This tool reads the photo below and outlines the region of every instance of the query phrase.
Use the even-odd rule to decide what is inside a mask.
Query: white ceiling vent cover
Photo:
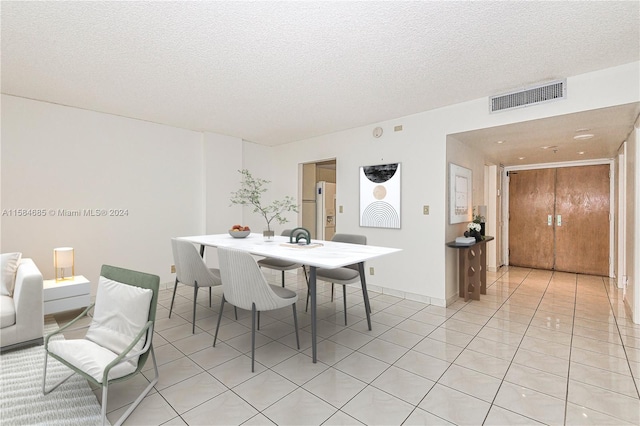
[[[535,86],[514,92],[495,96],[489,98],[489,107],[491,113],[538,104],[564,99],[566,98],[566,79]]]

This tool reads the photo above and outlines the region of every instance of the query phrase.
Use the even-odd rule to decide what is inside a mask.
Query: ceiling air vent
[[[566,79],[552,82],[505,94],[494,96],[489,98],[489,107],[491,113],[543,103],[567,98],[566,97]]]

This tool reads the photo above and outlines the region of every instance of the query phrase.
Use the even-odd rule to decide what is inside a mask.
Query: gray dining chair
[[[304,272],[308,288],[308,278],[306,268],[302,264],[280,259],[272,258],[267,257],[267,258],[262,259],[257,262],[260,267],[281,271],[282,287],[285,287],[285,271],[299,269],[297,268],[302,268]],[[280,234],[283,236],[290,237],[292,230],[290,229],[286,229]]]
[[[173,294],[170,307],[169,317],[170,319],[174,302],[177,286],[179,282],[183,284],[194,288],[193,303],[193,320],[192,333],[195,333],[196,310],[197,302],[198,289],[202,287],[209,287],[209,305],[211,308],[211,288],[222,284],[219,269],[209,268],[207,266],[194,245],[190,242],[172,238],[171,242],[174,260],[176,268],[176,276]]]
[[[256,315],[263,311],[273,310],[292,305],[295,332],[298,350],[300,348],[296,307],[298,297],[297,293],[291,290],[274,285],[268,283],[254,258],[248,253],[236,249],[219,247],[218,253],[223,290],[223,295],[213,343],[214,348],[216,343],[225,301],[232,305],[252,312],[251,355],[252,360],[251,369],[254,373],[255,355],[255,345]]]
[[[333,269],[319,268],[316,271],[316,280],[319,280],[332,283],[331,296],[331,300],[333,300],[334,285],[339,284],[343,286],[344,324],[347,325],[347,313],[346,286],[355,283],[361,283],[361,279],[358,264],[353,264],[342,267]],[[366,236],[354,234],[342,234],[338,233],[333,236],[332,241],[336,242],[356,244],[366,245],[367,241]],[[363,290],[363,297],[368,298],[367,293]],[[366,312],[367,318],[370,312]]]

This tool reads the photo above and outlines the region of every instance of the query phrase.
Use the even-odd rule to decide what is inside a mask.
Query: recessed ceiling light
[[[526,158],[524,157],[519,157],[519,160],[523,160]]]
[[[504,142],[504,140],[499,140],[494,143],[498,144],[503,144]]]
[[[575,140],[586,140],[590,139],[594,137],[594,135],[589,133],[585,133],[587,134],[582,134],[576,135],[572,138]]]
[[[540,148],[544,150],[550,149],[554,149],[559,147],[557,146],[544,146]]]
[[[584,155],[585,153],[585,151],[579,151],[578,154],[580,155]]]

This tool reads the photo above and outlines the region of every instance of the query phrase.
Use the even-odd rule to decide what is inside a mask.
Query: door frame
[[[503,257],[505,265],[509,265],[509,184],[508,173],[512,171],[552,168],[571,167],[594,165],[609,165],[610,175],[610,190],[610,198],[609,213],[610,219],[609,223],[610,227],[609,234],[609,277],[615,277],[615,243],[616,239],[615,230],[615,184],[614,180],[615,174],[615,163],[614,159],[597,159],[593,160],[569,162],[544,163],[516,166],[504,166],[504,171],[501,177],[502,181],[503,194],[502,201],[502,215],[504,227],[504,231],[502,237]]]

